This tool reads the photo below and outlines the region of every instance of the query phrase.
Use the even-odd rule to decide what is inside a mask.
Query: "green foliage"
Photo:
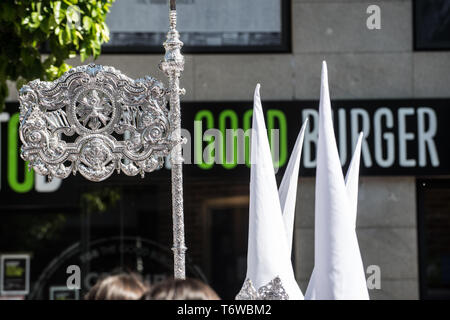
[[[103,213],[112,208],[116,206],[117,202],[121,199],[121,193],[120,189],[107,187],[105,188],[99,189],[90,192],[86,192],[81,195],[81,200],[82,206],[84,205],[86,210],[88,214],[97,213]]]
[[[59,77],[71,67],[64,62],[67,58],[72,58],[80,54],[81,62],[90,56],[97,58],[101,51],[101,44],[109,40],[109,30],[105,22],[110,7],[115,0],[64,0],[60,1],[46,0],[35,1],[31,0],[1,0],[0,5],[0,111],[8,94],[6,80],[16,81],[18,90],[25,83],[37,78],[50,81]],[[45,46],[50,53],[42,53]]]
[[[46,219],[41,219],[38,221],[32,221],[36,223],[29,226],[29,233],[34,241],[49,240],[57,238],[58,234],[65,225],[66,221],[66,216],[63,214],[57,214],[50,217]]]
[[[25,212],[21,214],[4,215],[2,224],[0,224],[0,229],[1,243],[8,243],[8,250],[15,251],[32,252],[46,247],[51,243],[55,243],[64,239],[64,231],[67,226],[67,213],[60,213],[36,214],[36,212]]]

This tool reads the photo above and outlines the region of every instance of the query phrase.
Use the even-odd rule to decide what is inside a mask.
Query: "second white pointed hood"
[[[288,245],[288,252],[291,253],[292,251],[293,234],[295,215],[295,211],[297,195],[297,188],[298,184],[300,163],[305,131],[308,121],[307,119],[302,126],[299,133],[291,155],[278,191],[280,200],[281,209],[283,214],[283,218],[285,226]]]
[[[343,299],[368,299],[368,294],[362,262],[355,230],[359,165],[359,156],[361,149],[361,135],[348,172],[347,183],[344,179],[338,153],[332,120],[331,105],[328,86],[327,66],[324,61],[322,68],[322,75],[319,114],[319,130],[316,175],[315,210],[315,250],[314,269],[306,293],[306,299],[330,300]]]

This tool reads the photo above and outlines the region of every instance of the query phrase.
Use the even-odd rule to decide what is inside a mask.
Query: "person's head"
[[[192,279],[181,280],[179,279],[169,279],[153,286],[151,290],[144,295],[142,299],[147,300],[220,300],[220,298],[212,288],[206,284],[198,280]]]
[[[86,300],[139,300],[147,289],[147,288],[141,280],[139,276],[135,274],[123,274],[109,276],[98,281],[90,290],[85,297]]]

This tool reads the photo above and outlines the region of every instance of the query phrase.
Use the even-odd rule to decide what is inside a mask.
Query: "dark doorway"
[[[419,251],[420,263],[420,290],[421,298],[426,299],[450,299],[450,180],[432,179],[428,180],[417,180],[418,209]]]
[[[245,279],[247,262],[248,214],[248,197],[233,197],[229,198],[216,199],[209,201],[206,207],[207,222],[210,227],[207,232],[208,236],[209,248],[207,257],[209,278],[211,285],[223,299],[234,299],[236,294],[238,293]]]

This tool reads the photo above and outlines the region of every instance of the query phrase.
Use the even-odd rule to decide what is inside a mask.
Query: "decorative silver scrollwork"
[[[72,69],[53,82],[45,82],[34,80],[20,90],[20,136],[22,143],[21,155],[37,173],[52,177],[64,178],[79,171],[84,177],[92,181],[103,181],[115,171],[134,176],[138,174],[142,176],[163,166],[164,159],[179,141],[172,139],[172,130],[167,107],[166,91],[161,83],[152,77],[147,77],[133,80],[111,67],[90,64]]]
[[[246,280],[242,288],[236,297],[236,300],[289,300],[289,297],[284,288],[282,284],[281,280],[278,276],[271,280],[268,284],[261,287],[257,290],[253,285],[252,281],[249,279]]]
[[[20,89],[20,123],[19,134],[22,142],[21,155],[37,173],[48,176],[50,181],[53,177],[65,178],[78,172],[90,181],[104,181],[116,170],[130,176],[141,175],[161,168],[165,157],[170,154],[172,177],[172,193],[174,245],[172,249],[174,253],[174,276],[178,279],[185,279],[185,256],[182,157],[181,143],[185,141],[181,136],[181,122],[180,95],[185,94],[185,90],[180,88],[180,78],[184,68],[184,58],[181,52],[182,43],[176,27],[177,18],[175,0],[171,0],[169,15],[170,28],[164,45],[166,52],[160,68],[167,75],[169,82],[167,91],[156,79],[149,77],[132,80],[113,68],[92,64],[71,69],[60,78],[52,82],[33,81]],[[170,113],[167,107],[167,96],[170,100]]]

